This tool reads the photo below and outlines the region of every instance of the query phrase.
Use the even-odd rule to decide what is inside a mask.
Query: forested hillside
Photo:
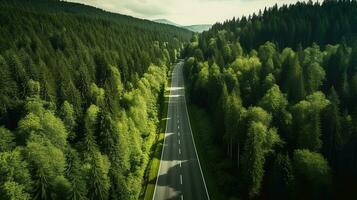
[[[267,41],[271,41],[280,49],[287,47],[295,49],[302,47],[307,47],[315,43],[323,46],[329,44],[336,44],[340,42],[343,37],[347,42],[351,42],[356,39],[357,31],[356,1],[344,0],[337,2],[328,0],[321,5],[318,3],[297,3],[293,6],[271,7],[247,17],[243,17],[238,19],[233,19],[222,23],[218,23],[213,26],[211,31],[202,33],[202,37],[200,37],[199,46],[206,57],[210,57],[214,56],[219,64],[224,65],[223,61],[228,59],[223,55],[217,55],[212,46],[212,39],[216,37],[219,48],[223,49],[219,40],[218,33],[223,30],[228,32],[224,37],[233,43],[238,41],[245,50],[258,49],[259,46]]]
[[[206,153],[212,153],[208,165],[214,176],[220,191],[226,198],[237,197],[244,199],[355,199],[357,182],[357,42],[357,1],[327,1],[323,3],[299,3],[295,5],[270,8],[253,16],[230,20],[222,24],[215,24],[211,30],[193,38],[185,50],[187,57],[184,70],[191,103],[204,109],[211,117],[214,124],[207,124],[207,129],[214,128],[211,144],[204,147]],[[221,153],[226,156],[220,157],[213,157]]]
[[[147,165],[151,148],[155,141],[161,100],[170,64],[175,61],[184,42],[188,41],[193,34],[187,30],[111,13],[87,6],[57,1],[31,0],[1,0],[0,5],[0,194],[0,199],[24,200],[29,199],[96,199],[138,199],[141,190],[144,172]]]

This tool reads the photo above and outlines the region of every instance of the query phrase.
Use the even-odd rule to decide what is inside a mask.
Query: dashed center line
[[[178,141],[178,144],[180,144],[180,138]]]
[[[182,175],[180,173],[180,180],[181,186],[183,182],[182,181]]]
[[[183,195],[181,195],[181,200],[183,200]]]
[[[179,154],[181,154],[181,149],[179,147]]]
[[[182,166],[181,167],[182,162],[181,159],[179,162],[180,169]]]
[[[178,136],[180,136],[180,132],[178,132]]]

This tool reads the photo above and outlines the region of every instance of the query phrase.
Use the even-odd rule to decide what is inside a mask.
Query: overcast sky
[[[265,7],[270,7],[277,3],[278,5],[289,4],[297,2],[299,0],[66,0],[69,1],[83,3],[110,11],[147,19],[167,19],[182,25],[203,24],[212,24],[216,22],[222,22],[227,19],[230,19],[234,17],[239,17],[243,15],[248,15],[257,12]]]

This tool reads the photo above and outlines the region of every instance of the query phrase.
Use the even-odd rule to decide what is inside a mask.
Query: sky
[[[280,6],[284,4],[289,4],[297,2],[299,0],[66,0],[68,1],[81,3],[97,7],[109,11],[146,19],[166,19],[182,25],[205,24],[212,24],[236,17],[246,16],[253,13],[276,4]]]

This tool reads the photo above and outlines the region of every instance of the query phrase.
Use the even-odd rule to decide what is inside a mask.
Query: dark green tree
[[[309,197],[316,198],[327,197],[326,190],[331,182],[331,170],[328,163],[321,154],[308,151],[310,150],[301,150],[299,149],[294,151],[293,164],[296,175],[297,187],[299,194],[297,198]],[[307,194],[312,196],[306,196]]]
[[[293,166],[288,155],[277,154],[272,167],[271,177],[271,181],[269,185],[269,193],[271,198],[278,199],[293,199],[295,194],[294,195],[295,185],[295,178]]]

